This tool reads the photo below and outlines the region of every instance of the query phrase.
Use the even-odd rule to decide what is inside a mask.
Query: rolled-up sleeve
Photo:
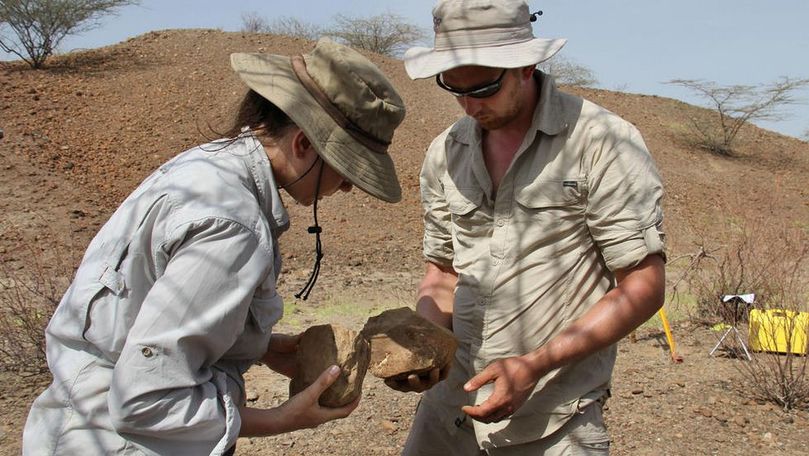
[[[424,215],[424,226],[423,251],[426,260],[444,266],[451,266],[454,258],[454,253],[452,244],[451,217],[440,178],[444,173],[446,169],[444,154],[444,147],[445,135],[440,135],[431,145],[427,152],[420,175],[420,187],[422,207]]]
[[[659,174],[640,134],[633,125],[614,117],[613,123],[609,123],[599,132],[593,133],[594,140],[590,147],[592,160],[588,177],[587,221],[590,232],[600,249],[607,265],[612,270],[633,267],[650,254],[665,254],[662,201],[663,189]]]
[[[111,419],[117,431],[148,454],[220,454],[235,443],[241,426],[237,409],[241,391],[231,391],[237,383],[228,380],[227,373],[212,366],[231,346],[244,329],[252,297],[257,287],[272,270],[272,253],[262,246],[253,232],[239,224],[228,220],[214,219],[190,224],[175,231],[176,245],[166,245],[172,253],[164,274],[158,278],[143,303],[115,367],[108,400]]]

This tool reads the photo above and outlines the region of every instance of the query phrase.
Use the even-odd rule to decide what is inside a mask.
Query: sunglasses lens
[[[497,93],[500,89],[501,85],[499,81],[490,85],[468,93],[465,95],[474,98],[486,98],[492,96]]]
[[[436,75],[436,82],[441,88],[449,92],[454,96],[457,97],[486,98],[495,95],[500,89],[502,85],[502,80],[506,72],[505,68],[498,78],[494,81],[481,87],[475,88],[470,90],[464,91],[457,90],[445,84],[442,79],[440,73]]]

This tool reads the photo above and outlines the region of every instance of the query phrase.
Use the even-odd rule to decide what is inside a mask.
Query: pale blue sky
[[[532,10],[542,9],[544,14],[534,29],[536,36],[563,37],[570,40],[561,53],[566,57],[593,70],[602,88],[672,97],[696,104],[701,102],[684,89],[664,84],[667,80],[681,78],[713,80],[722,85],[770,83],[782,76],[809,78],[809,0],[543,0],[528,2]],[[392,11],[428,30],[431,26],[431,10],[434,0],[245,0],[239,1],[205,0],[143,0],[141,5],[124,8],[118,16],[104,17],[101,28],[64,40],[61,51],[109,45],[149,31],[170,28],[217,28],[229,31],[241,29],[243,12],[256,12],[270,20],[279,16],[289,16],[317,24],[327,24],[336,13],[363,17]],[[809,89],[798,94],[806,103],[789,109],[789,118],[775,123],[762,123],[763,127],[794,136],[802,136],[809,128]]]

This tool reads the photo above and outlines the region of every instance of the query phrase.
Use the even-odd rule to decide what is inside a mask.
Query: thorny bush
[[[787,410],[799,407],[809,407],[809,358],[807,354],[806,337],[809,333],[809,319],[793,318],[803,312],[809,312],[809,235],[803,228],[784,226],[773,220],[765,220],[751,217],[730,236],[727,244],[716,250],[696,264],[697,269],[689,273],[689,287],[696,300],[696,318],[704,323],[718,325],[717,338],[721,336],[730,325],[737,325],[743,341],[749,349],[751,336],[748,332],[750,311],[756,309],[766,315],[784,315],[788,317],[768,320],[768,324],[758,325],[752,336],[764,342],[760,351],[750,353],[752,360],[748,358],[737,338],[727,336],[722,347],[739,360],[737,365],[749,384],[749,391],[754,397],[775,403]],[[755,302],[749,306],[722,302],[722,295],[738,295],[755,293]]]
[[[0,258],[0,370],[15,371],[23,373],[35,374],[47,371],[44,330],[49,320],[68,284],[68,278],[72,276],[71,263],[62,261],[59,252],[49,252],[49,258],[32,244],[27,244],[23,250],[27,250],[24,264],[10,261],[9,258]]]

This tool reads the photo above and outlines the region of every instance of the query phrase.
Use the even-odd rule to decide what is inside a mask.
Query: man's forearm
[[[457,273],[450,267],[440,266],[434,263],[428,262],[424,276],[419,286],[416,310],[422,316],[442,326],[452,329],[452,316],[455,286],[457,282]]]
[[[663,260],[659,255],[649,255],[637,266],[629,270],[617,273],[618,285],[598,301],[594,307],[543,346],[525,356],[539,378],[552,370],[559,368],[583,358],[618,341],[647,320],[657,312],[663,304],[665,295],[665,272]]]

